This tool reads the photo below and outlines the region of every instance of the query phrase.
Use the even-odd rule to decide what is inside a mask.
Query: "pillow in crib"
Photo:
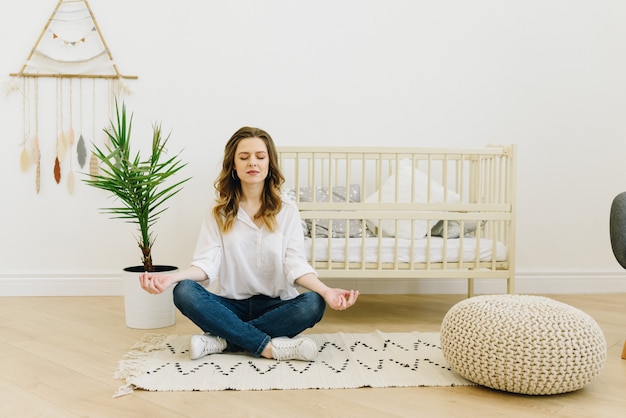
[[[350,237],[361,237],[363,233],[362,223],[358,220],[350,220],[348,230],[346,230],[346,220],[332,220],[332,234],[333,238],[344,238],[346,234]],[[317,187],[315,191],[315,202],[328,202],[332,198],[332,202],[346,202],[346,186],[335,186],[330,189],[332,196],[329,196],[329,187],[324,186],[322,187]],[[316,219],[315,237],[328,237],[329,219]],[[360,202],[362,197],[359,184],[350,184],[348,191],[348,202]],[[313,202],[313,192],[312,187],[300,187],[300,202]],[[312,219],[305,220],[309,229],[309,233],[312,234]]]
[[[411,202],[411,180],[413,176],[413,203],[443,203],[445,190],[443,186],[434,180],[430,180],[430,201],[428,201],[428,188],[429,180],[427,174],[418,169],[412,170],[411,160],[404,159],[399,161],[397,170],[398,180],[397,188],[399,196],[396,196],[396,175],[392,175],[386,179],[379,191],[375,192],[365,200],[370,203],[407,203]],[[428,226],[428,220],[398,220],[398,238],[411,239],[411,221],[413,224],[413,236],[418,239],[423,237],[427,234]],[[369,225],[375,225],[382,230],[383,236],[395,236],[395,220],[370,220]],[[446,203],[460,203],[460,195],[448,189]]]
[[[448,220],[447,238],[459,238],[461,234],[460,231],[461,226],[460,221],[454,220]],[[444,220],[439,220],[433,227],[431,230],[431,235],[443,237],[444,229]],[[477,226],[477,222],[469,220],[464,222],[464,234],[468,234],[475,231]],[[484,219],[481,223],[481,226],[487,222]]]

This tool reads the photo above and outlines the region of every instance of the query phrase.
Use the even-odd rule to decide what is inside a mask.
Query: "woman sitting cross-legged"
[[[358,297],[358,291],[330,288],[319,280],[316,273],[307,261],[304,251],[304,235],[298,210],[294,203],[280,197],[284,178],[279,166],[276,148],[269,134],[258,128],[242,127],[226,143],[221,173],[215,182],[216,203],[208,210],[201,227],[191,267],[171,274],[145,273],[139,277],[142,288],[150,293],[157,294],[174,285],[174,302],[178,309],[205,333],[192,336],[190,350],[191,359],[226,351],[246,351],[255,356],[283,360],[292,359],[310,361],[315,359],[318,349],[314,341],[298,334],[322,320],[326,305],[333,309],[344,310],[353,305]],[[208,291],[208,284],[213,283],[217,286],[214,292]],[[310,291],[299,293],[295,287],[300,286]]]

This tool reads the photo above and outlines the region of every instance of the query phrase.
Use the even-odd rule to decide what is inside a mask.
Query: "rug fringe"
[[[149,333],[144,335],[142,340],[133,345],[128,353],[118,362],[116,370],[112,378],[126,381],[127,383],[119,387],[113,397],[114,398],[130,394],[134,392],[134,385],[128,383],[129,380],[141,374],[141,367],[148,358],[151,352],[164,349],[166,345],[165,342],[168,335],[162,334]]]
[[[134,392],[134,386],[130,384],[126,384],[119,387],[117,391],[113,395],[112,397],[115,398],[131,394]]]

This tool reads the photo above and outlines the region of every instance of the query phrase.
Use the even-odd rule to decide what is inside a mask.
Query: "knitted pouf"
[[[597,323],[587,314],[571,306],[545,297],[518,295],[492,295],[474,297],[462,301],[453,306],[444,317],[441,330],[441,345],[443,354],[453,370],[472,382],[498,390],[531,395],[545,395],[563,393],[580,389],[595,378],[605,365],[607,348],[605,337]]]

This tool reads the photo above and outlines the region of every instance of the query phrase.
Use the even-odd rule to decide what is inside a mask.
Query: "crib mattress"
[[[350,262],[356,262],[391,263],[396,262],[405,263],[409,262],[418,263],[424,263],[428,261],[432,263],[451,262],[475,262],[478,255],[480,261],[507,261],[507,246],[503,243],[483,238],[477,239],[469,236],[452,240],[439,237],[432,237],[413,241],[413,259],[411,259],[411,240],[391,238],[335,238],[315,238],[315,261],[327,262],[330,254],[331,261],[338,262]],[[313,238],[305,238],[305,253],[309,261],[313,260],[312,254]],[[462,252],[462,261],[460,256]]]

